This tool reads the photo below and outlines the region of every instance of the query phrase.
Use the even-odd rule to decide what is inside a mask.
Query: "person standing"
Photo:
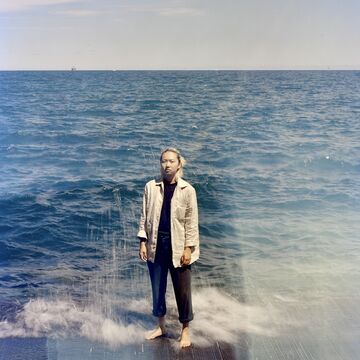
[[[139,230],[137,235],[140,241],[139,252],[140,259],[147,262],[151,282],[153,303],[153,315],[158,318],[158,327],[146,334],[146,339],[150,340],[166,334],[165,320],[166,310],[165,296],[166,292],[168,271],[170,271],[179,315],[179,320],[182,325],[180,340],[180,347],[187,347],[191,345],[189,324],[193,319],[191,292],[191,264],[199,258],[199,245],[198,212],[196,193],[195,189],[182,178],[185,160],[176,148],[168,148],[161,152],[160,159],[161,177],[150,181],[145,185],[142,209],[140,220]]]

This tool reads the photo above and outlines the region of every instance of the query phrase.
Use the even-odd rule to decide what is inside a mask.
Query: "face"
[[[177,154],[171,151],[167,151],[162,155],[161,162],[161,171],[164,178],[169,181],[173,180],[177,172],[180,167],[180,162],[179,162]]]

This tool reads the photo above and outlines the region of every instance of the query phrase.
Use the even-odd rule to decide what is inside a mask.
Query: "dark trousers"
[[[153,306],[153,315],[157,317],[165,316],[166,312],[166,305],[165,296],[166,292],[168,271],[170,270],[179,316],[179,321],[182,323],[187,323],[193,319],[191,292],[191,265],[175,268],[172,263],[171,240],[169,234],[159,233],[155,259],[154,263],[147,261],[152,286]]]

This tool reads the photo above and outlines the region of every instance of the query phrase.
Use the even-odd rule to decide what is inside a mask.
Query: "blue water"
[[[151,327],[149,286],[146,267],[138,261],[136,236],[143,185],[159,173],[158,158],[161,149],[170,145],[179,148],[188,162],[184,176],[197,190],[200,216],[201,258],[194,267],[195,318],[194,332],[208,321],[222,325],[224,332],[198,335],[199,343],[206,338],[228,341],[236,345],[244,334],[250,339],[246,351],[249,358],[269,358],[270,354],[279,357],[280,348],[284,358],[334,359],[355,358],[360,320],[356,305],[360,299],[360,144],[360,71],[175,71],[77,72],[0,72],[0,318],[0,336],[58,336],[79,337],[122,347],[120,343],[106,335],[98,337],[79,329],[78,325],[58,317],[75,304],[80,308],[74,316],[90,327],[96,326],[83,317],[87,310],[114,323],[121,335],[123,328],[130,334],[123,343],[131,343],[132,326]],[[212,297],[229,306],[218,309],[218,317],[206,314],[213,309]],[[51,320],[38,317],[52,308]],[[232,325],[226,320],[230,315],[238,319]],[[299,353],[299,357],[285,357]]]

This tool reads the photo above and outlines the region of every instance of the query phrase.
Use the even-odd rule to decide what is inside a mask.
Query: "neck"
[[[163,179],[164,181],[170,184],[173,184],[177,182],[176,178],[175,176],[171,178],[168,178],[164,176]]]

